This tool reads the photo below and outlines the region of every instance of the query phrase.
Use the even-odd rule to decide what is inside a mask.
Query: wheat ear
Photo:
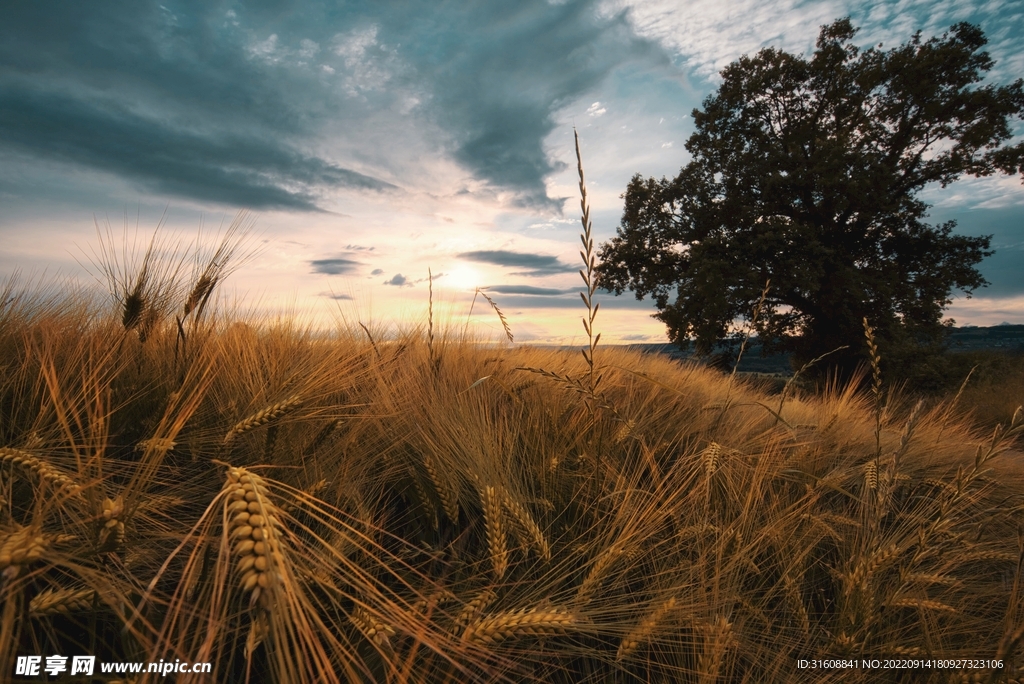
[[[618,649],[616,660],[621,661],[629,657],[641,644],[649,639],[657,626],[674,608],[676,604],[676,597],[671,597],[663,602],[648,615],[623,638]]]
[[[719,676],[725,655],[730,646],[734,645],[733,624],[723,616],[707,630],[703,652],[698,659],[698,669],[702,681],[718,681]]]
[[[439,527],[439,522],[437,512],[433,502],[428,495],[419,475],[414,467],[409,466],[407,470],[418,500],[422,506],[425,514],[430,521],[434,531],[438,531]]]
[[[701,455],[701,461],[703,465],[706,477],[710,479],[718,469],[720,462],[723,449],[719,443],[715,442],[711,442],[704,450]]]
[[[100,550],[114,550],[123,544],[125,532],[125,526],[122,519],[124,512],[124,503],[123,496],[119,495],[116,499],[105,498],[102,504],[101,525],[98,536],[97,545]]]
[[[482,611],[488,607],[493,602],[496,597],[496,593],[492,588],[488,587],[482,590],[477,594],[468,602],[464,606],[455,621],[456,625],[464,627],[475,621]]]
[[[31,527],[23,527],[3,537],[0,541],[0,576],[6,579],[12,579],[18,575],[23,567],[39,560],[46,551],[49,545],[48,540],[42,535],[38,529]]]
[[[512,517],[513,529],[517,530],[536,550],[539,555],[545,560],[550,561],[551,557],[550,547],[544,533],[525,507],[515,499],[511,495],[507,490],[502,489],[504,505]]]
[[[260,612],[252,620],[245,644],[244,651],[245,656],[248,660],[269,635],[270,630],[266,612]]]
[[[484,292],[478,288],[479,294],[483,296],[488,302],[497,314],[503,327],[506,337],[510,343],[514,342],[514,337],[507,320],[504,314],[492,298],[491,298]]]
[[[481,493],[485,520],[485,529],[489,551],[496,579],[502,579],[508,565],[508,557],[507,540],[502,511],[502,498],[494,487],[489,485],[484,487]]]
[[[265,408],[237,423],[226,435],[223,443],[224,447],[230,447],[239,436],[256,428],[274,421],[301,406],[303,399],[296,395]]]
[[[237,568],[243,592],[251,592],[250,603],[254,604],[258,601],[266,610],[272,606],[276,586],[281,579],[284,565],[283,543],[281,539],[282,513],[269,497],[269,491],[263,479],[242,468],[230,468],[224,488],[227,492],[225,503],[225,517],[228,521],[228,533],[230,541],[234,543],[233,552],[237,559]]]
[[[423,454],[423,460],[424,466],[433,485],[441,501],[445,513],[453,523],[457,523],[459,518],[458,499],[451,490],[447,483],[441,476],[430,456]]]
[[[577,602],[581,604],[589,603],[595,590],[600,584],[608,570],[625,552],[622,544],[616,542],[600,555],[581,584],[577,594]]]
[[[62,473],[49,464],[30,453],[19,449],[8,447],[0,447],[0,462],[7,462],[19,466],[25,470],[33,472],[41,480],[46,482],[55,488],[76,497],[83,489],[68,476]]]
[[[84,588],[82,589],[48,589],[38,594],[31,599],[29,606],[29,614],[33,617],[42,617],[57,614],[68,615],[75,612],[84,612],[92,609],[97,593],[94,589]]]
[[[915,598],[903,598],[888,602],[888,606],[894,608],[902,607],[905,608],[915,608],[923,610],[933,610],[945,612],[958,612],[953,607],[938,601]]]
[[[465,640],[492,643],[511,637],[521,635],[543,635],[564,633],[578,622],[574,613],[562,608],[554,608],[542,609],[532,608],[504,612],[491,615],[468,626],[464,634]]]
[[[378,646],[387,651],[392,651],[390,638],[395,636],[395,631],[392,627],[375,616],[361,606],[357,606],[349,616],[350,621],[370,640]]]

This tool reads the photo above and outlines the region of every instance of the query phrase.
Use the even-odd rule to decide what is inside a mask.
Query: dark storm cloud
[[[546,288],[524,285],[494,285],[482,289],[490,293],[508,294],[517,295],[550,296],[558,296],[573,292],[573,290]]]
[[[329,275],[338,275],[350,273],[357,269],[362,263],[345,257],[336,257],[309,261],[309,263],[313,268],[313,272]]]
[[[575,267],[560,262],[557,257],[539,254],[525,253],[503,250],[484,250],[459,253],[457,258],[508,267],[516,267],[528,269],[513,275],[536,276],[542,276],[577,271]]]
[[[98,0],[86,3],[15,3],[4,10],[0,31],[0,144],[42,159],[55,159],[111,173],[152,190],[198,200],[256,207],[315,210],[325,194],[338,188],[378,190],[395,188],[377,177],[405,163],[401,150],[368,150],[353,132],[356,158],[376,158],[381,172],[360,173],[319,153],[326,131],[372,131],[379,117],[410,97],[421,102],[409,124],[425,124],[434,145],[496,190],[512,191],[514,204],[560,210],[561,203],[546,196],[544,178],[556,169],[543,149],[543,139],[555,128],[554,113],[599,84],[615,66],[637,59],[665,61],[661,53],[632,35],[623,17],[599,18],[594,0],[526,0],[515,3],[474,2],[443,6],[428,0],[331,6],[253,2]]]

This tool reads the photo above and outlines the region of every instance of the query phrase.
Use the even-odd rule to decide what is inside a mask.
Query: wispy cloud
[[[604,13],[627,11],[628,20],[639,34],[660,44],[673,54],[681,65],[701,77],[715,81],[720,70],[743,54],[753,54],[763,47],[771,46],[792,52],[809,54],[813,49],[819,26],[850,15],[855,25],[862,28],[857,40],[865,47],[883,42],[887,48],[904,42],[918,29],[926,36],[941,34],[954,24],[964,20],[981,24],[992,38],[991,53],[998,60],[995,75],[1000,78],[1015,77],[1024,65],[1020,31],[1024,24],[1024,15],[999,0],[961,0],[957,2],[891,2],[887,0],[816,0],[812,2],[800,0],[690,0],[684,3],[673,0],[609,0],[602,5]]]
[[[541,296],[556,296],[563,295],[575,292],[576,290],[568,289],[545,288],[526,285],[493,285],[481,289],[485,290],[490,293]]]
[[[313,260],[308,263],[313,267],[313,272],[328,275],[341,275],[351,273],[357,269],[362,263],[346,257],[335,257],[331,258]]]
[[[541,276],[574,272],[578,269],[574,267],[560,262],[557,257],[548,255],[501,250],[481,250],[460,253],[456,256],[462,259],[501,266],[523,268],[528,270],[513,273],[513,275],[530,276]]]

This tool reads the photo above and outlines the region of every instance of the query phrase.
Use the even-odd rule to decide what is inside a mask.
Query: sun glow
[[[445,275],[444,280],[445,286],[460,291],[473,290],[481,284],[481,275],[477,269],[471,266],[464,264],[460,264]]]

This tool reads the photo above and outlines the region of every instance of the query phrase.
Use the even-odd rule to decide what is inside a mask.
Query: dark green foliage
[[[674,343],[694,338],[699,352],[710,351],[736,318],[749,318],[767,279],[773,284],[755,328],[767,351],[793,351],[798,364],[861,338],[865,316],[876,331],[886,371],[899,374],[921,349],[941,347],[946,328],[941,317],[954,289],[968,293],[987,284],[975,266],[990,253],[990,238],[954,235],[955,222],[926,224],[928,206],[915,196],[930,183],[949,184],[962,176],[1021,171],[1024,144],[1008,146],[1010,118],[1024,115],[1022,80],[1007,86],[974,87],[992,67],[982,31],[970,24],[958,24],[941,37],[923,41],[918,33],[898,48],[858,50],[851,42],[856,32],[847,18],[823,27],[811,59],[770,48],[732,63],[722,72],[723,84],[693,113],[696,129],[686,145],[693,158],[674,180],[634,177],[626,189],[624,214],[616,237],[601,247],[600,284],[617,293],[632,289],[639,298],[651,295]],[[849,370],[864,358],[864,349],[853,345],[827,362]]]

